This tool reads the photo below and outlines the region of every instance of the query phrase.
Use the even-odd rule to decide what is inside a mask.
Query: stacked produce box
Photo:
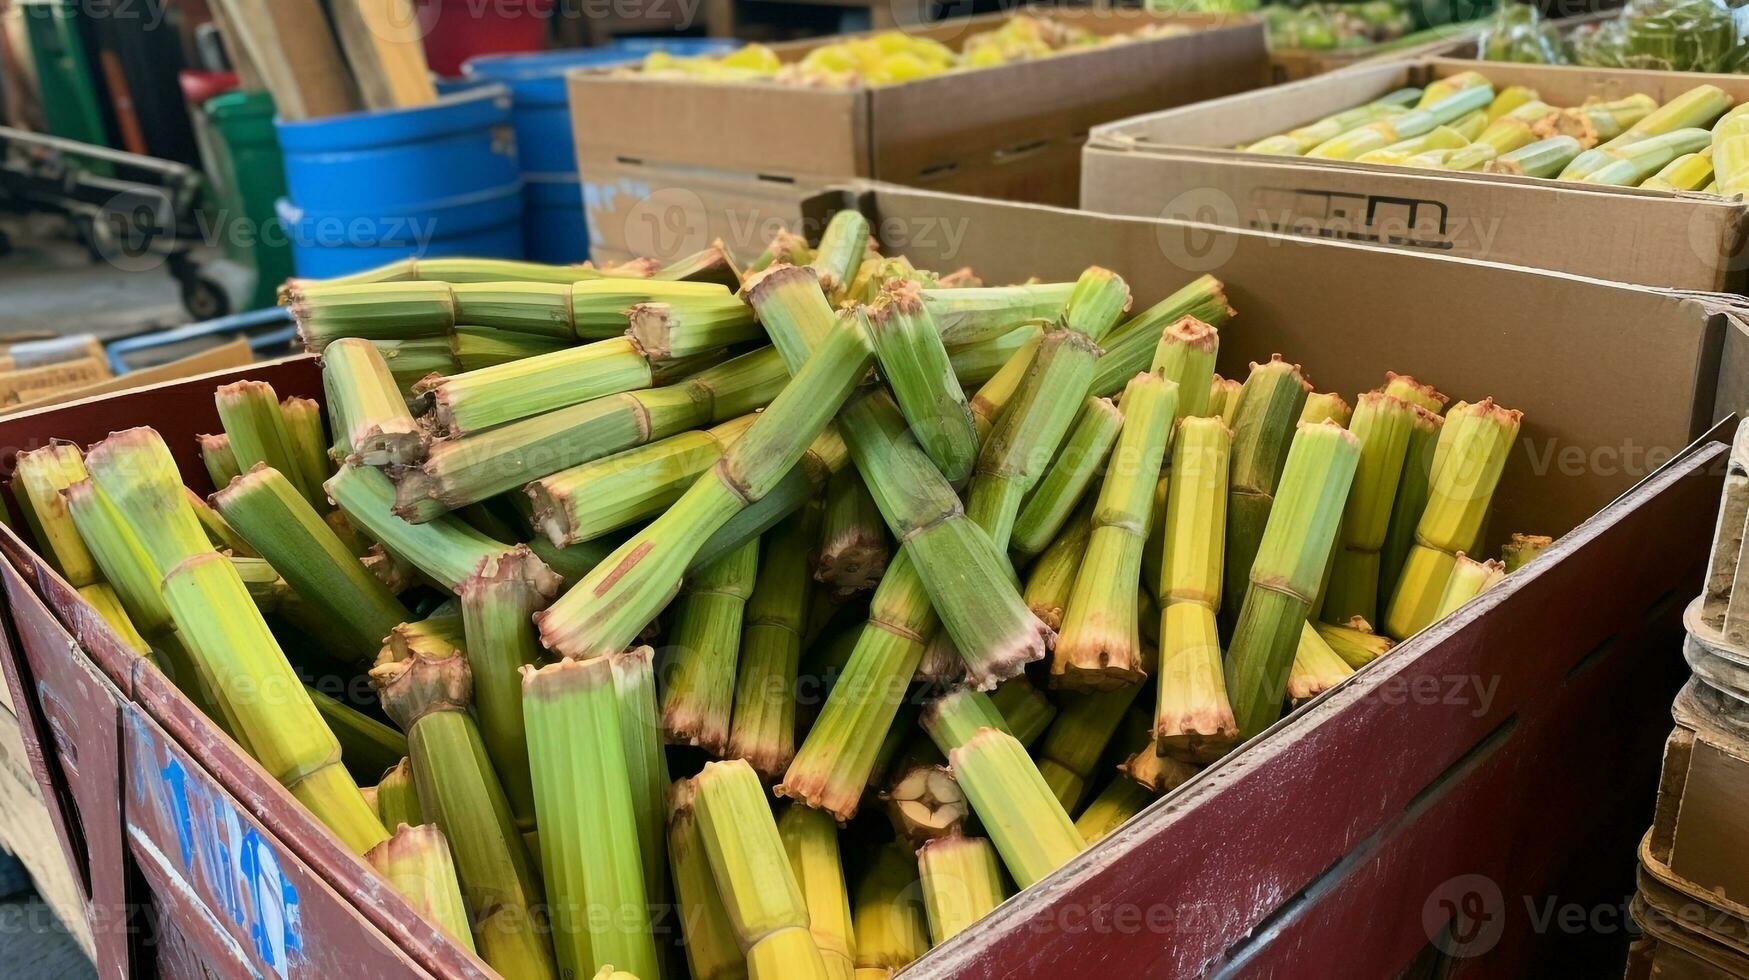
[[[1742,860],[1749,829],[1741,804],[1742,785],[1749,776],[1749,601],[1749,584],[1742,582],[1746,518],[1749,514],[1749,427],[1740,427],[1731,454],[1706,587],[1686,610],[1687,637],[1682,653],[1695,674],[1674,703],[1675,727],[1665,748],[1663,777],[1653,823],[1640,848],[1639,892],[1631,909],[1645,936],[1634,949],[1628,972],[1630,978],[1670,975],[1749,975],[1749,870]]]
[[[1737,76],[1495,64],[1431,59],[1360,67],[1285,87],[1134,119],[1095,130],[1087,150],[1082,206],[1111,213],[1167,215],[1406,247],[1663,286],[1738,291],[1748,211],[1741,200],[1744,104],[1749,84]],[[1632,240],[1611,231],[1626,226],[1639,230]]]
[[[1082,145],[1090,127],[1139,113],[1260,87],[1268,76],[1262,24],[1250,18],[1109,8],[1064,8],[1044,13],[1006,13],[949,19],[912,29],[746,48],[724,57],[687,58],[653,55],[636,69],[574,73],[568,81],[590,232],[599,257],[677,259],[721,238],[740,253],[755,255],[778,226],[815,237],[822,229],[801,227],[801,202],[847,179],[866,178],[998,198],[1074,206]]]

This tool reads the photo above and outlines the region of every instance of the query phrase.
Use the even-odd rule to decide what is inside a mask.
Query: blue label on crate
[[[179,756],[167,750],[142,716],[130,712],[125,715],[133,731],[129,741],[128,777],[132,805],[150,807],[157,824],[175,828],[180,869],[216,915],[227,920],[246,941],[258,962],[280,978],[289,977],[291,960],[302,953],[300,903],[296,887],[283,875],[274,846],[203,773],[191,772]]]

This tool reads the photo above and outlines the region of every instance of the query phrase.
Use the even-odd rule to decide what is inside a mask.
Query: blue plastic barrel
[[[513,116],[525,182],[525,248],[528,259],[554,263],[576,263],[588,259],[588,243],[584,224],[581,190],[565,75],[572,70],[634,64],[652,50],[667,50],[679,55],[726,52],[738,46],[734,40],[687,38],[628,38],[607,47],[524,54],[489,55],[472,59],[464,65],[464,76],[508,85],[514,100]]]
[[[522,180],[512,122],[510,92],[501,85],[486,85],[449,95],[423,107],[276,123],[285,160],[288,193],[277,209],[290,239],[299,276],[324,277],[359,271],[409,256],[463,255],[508,258],[522,258]]]

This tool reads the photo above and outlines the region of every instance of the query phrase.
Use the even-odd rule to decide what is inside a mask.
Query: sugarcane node
[[[757,309],[765,293],[782,286],[788,281],[805,280],[818,283],[819,278],[813,269],[779,261],[750,276],[743,282],[741,293],[748,304]]]
[[[409,732],[419,720],[429,714],[446,711],[467,711],[472,696],[472,676],[464,656],[457,650],[437,658],[417,652],[406,659],[373,667],[368,676],[380,699],[384,710],[404,732]]]
[[[472,582],[475,588],[498,582],[519,581],[525,583],[539,598],[543,606],[557,597],[565,585],[564,578],[550,567],[525,544],[519,543],[501,552],[483,557],[470,576],[461,583],[457,593],[468,591]]]
[[[628,328],[626,335],[638,352],[650,360],[665,360],[673,354],[673,328],[677,321],[670,303],[641,303],[633,305],[627,312]]]
[[[1219,340],[1219,332],[1214,327],[1193,315],[1187,314],[1167,327],[1163,335],[1205,353],[1212,352],[1218,348]]]

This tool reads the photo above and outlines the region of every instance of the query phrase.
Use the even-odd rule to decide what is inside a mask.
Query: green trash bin
[[[21,4],[31,56],[36,70],[45,123],[51,135],[101,146],[111,146],[103,105],[99,95],[95,65],[84,39],[77,0],[24,0]]]
[[[197,136],[212,191],[214,227],[224,259],[208,268],[232,296],[232,310],[245,310],[274,305],[277,287],[294,272],[289,241],[279,223],[274,203],[288,195],[283,160],[273,123],[275,108],[271,96],[263,92],[232,92],[207,100],[198,115]]]

